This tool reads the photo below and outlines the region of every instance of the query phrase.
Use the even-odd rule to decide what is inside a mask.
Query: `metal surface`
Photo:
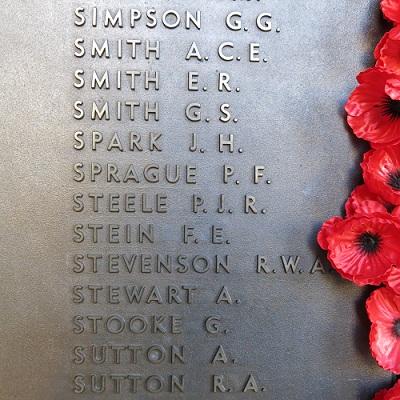
[[[162,0],[129,2],[99,0],[95,2],[2,0],[0,12],[0,85],[1,205],[0,400],[134,399],[199,400],[213,398],[291,400],[317,399],[334,400],[369,399],[377,388],[390,384],[391,376],[378,368],[368,352],[368,327],[363,306],[366,293],[329,272],[322,274],[317,259],[328,266],[314,243],[317,230],[325,219],[340,212],[341,205],[359,177],[358,164],[363,144],[353,142],[345,127],[342,105],[355,84],[355,74],[370,64],[372,49],[381,34],[377,0],[297,1]],[[167,10],[202,12],[202,29],[167,29],[158,17],[157,28],[146,28],[144,16],[133,29],[129,27],[129,8],[145,11],[153,6],[159,17]],[[95,5],[102,16],[108,7],[114,14],[120,6],[124,16],[124,28],[103,27],[101,17],[96,28],[73,14],[76,9],[84,6],[86,18]],[[115,54],[118,39],[160,40],[160,58],[146,60],[145,45],[138,46],[137,58],[133,60],[126,45],[121,60]],[[123,89],[116,88],[117,70],[160,71],[159,90],[145,90],[144,76],[138,77],[136,90],[130,90],[127,76],[123,74]],[[111,59],[73,56],[79,49],[73,43],[83,37],[87,51],[91,40],[110,40]],[[91,101],[112,103],[110,121],[90,120]],[[110,90],[90,89],[91,71],[109,72],[112,79]],[[125,105],[121,122],[115,118],[115,102],[140,101],[135,120],[130,122]],[[231,11],[242,11],[243,29],[238,33],[225,26],[224,19]],[[185,118],[185,107],[192,103],[202,103],[202,121],[195,123]],[[256,17],[265,11],[272,14],[272,32],[262,32],[256,25]],[[104,168],[93,183],[87,177],[79,183],[80,162],[86,175],[92,162]],[[159,121],[143,119],[145,101],[159,103]],[[140,317],[118,334],[120,321],[143,314],[148,324],[144,333],[132,333],[141,327]],[[143,168],[155,163],[161,168],[160,181],[153,183],[143,177]],[[228,62],[218,57],[218,45],[232,41],[235,47],[225,52],[241,59]],[[169,184],[164,175],[166,165],[181,167],[181,180]],[[232,92],[218,91],[218,72],[230,73]],[[107,350],[107,361],[96,364],[89,356],[93,345]],[[107,182],[105,171],[108,163],[118,165],[121,182]],[[234,153],[219,148],[219,135],[231,135],[235,137]],[[204,61],[184,60],[193,41],[198,44]],[[156,256],[171,258],[171,273],[156,271]],[[234,116],[228,124],[219,121],[221,104],[229,103]],[[91,392],[91,375],[107,381],[102,395]],[[130,132],[140,135],[144,151],[129,151]],[[149,223],[153,225],[154,241],[137,242],[139,225],[149,234]],[[188,72],[199,72],[199,91],[188,91]],[[251,42],[260,44],[260,62],[249,62],[249,46]],[[140,183],[122,181],[130,163],[140,176]],[[165,332],[154,332],[154,316],[165,316]],[[99,224],[99,243],[90,241],[90,224]],[[299,259],[296,272],[285,272],[284,261]],[[228,274],[222,266],[216,274],[215,259],[228,257]],[[144,294],[138,304],[128,301],[134,287]],[[94,131],[104,136],[94,152],[90,139]],[[95,274],[87,254],[102,255]],[[83,69],[86,84],[82,89],[73,74]],[[85,117],[81,120],[73,104],[84,101]],[[101,195],[98,212],[93,211],[91,194]],[[243,209],[256,198],[257,216]],[[102,318],[96,335],[91,330],[94,315]],[[118,262],[107,270],[108,255],[119,255]],[[211,317],[220,317],[219,331],[213,334]],[[184,374],[184,393],[172,383]],[[192,134],[197,133],[199,148],[191,153]],[[227,207],[225,213],[217,213],[222,193]],[[254,168],[259,167],[264,177],[255,185]],[[150,135],[163,151],[149,150]],[[124,151],[118,150],[113,134],[118,133]],[[135,195],[136,212],[125,212]],[[186,174],[196,166],[196,184]],[[131,225],[131,243],[121,231]],[[133,376],[137,374],[137,393],[132,393]],[[120,194],[112,198],[119,206],[109,205],[109,194]],[[184,364],[172,353],[183,351]],[[200,274],[207,257],[210,270]],[[120,345],[121,364],[114,361]],[[257,259],[266,261],[257,271]],[[83,136],[86,146],[80,151],[80,143]],[[192,208],[204,201],[195,214]],[[170,12],[167,24],[174,22]],[[129,358],[137,354],[136,364]],[[83,198],[85,210],[79,210]]]

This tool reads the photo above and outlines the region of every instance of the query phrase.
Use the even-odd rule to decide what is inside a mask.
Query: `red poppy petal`
[[[370,341],[371,353],[381,367],[396,374],[400,374],[400,338],[395,336],[393,329],[393,323],[391,324],[373,324],[371,328]]]
[[[364,113],[376,107],[376,105],[380,103],[384,97],[385,93],[381,90],[379,90],[379,87],[375,89],[373,87],[365,85],[361,85],[356,88],[349,97],[348,101],[345,106],[346,113],[354,117],[360,116]]]
[[[386,280],[388,276],[379,277],[379,280],[375,277],[366,277],[355,275],[351,269],[349,274],[344,270],[337,267],[336,266],[334,261],[330,258],[329,254],[328,252],[328,257],[327,255],[328,260],[333,268],[342,278],[352,282],[353,283],[358,286],[375,285],[375,286],[380,284]]]
[[[395,100],[399,100],[400,98],[400,80],[398,79],[390,79],[386,81],[385,89],[385,93],[392,99]]]
[[[389,38],[392,40],[400,40],[400,27],[398,26],[396,26],[388,32]]]
[[[382,390],[376,393],[373,399],[374,400],[386,400],[386,396],[388,392],[387,388]]]
[[[357,204],[354,205],[353,211],[353,215],[358,214],[370,214],[382,212],[381,213],[387,212],[387,210],[385,206],[380,203],[376,201],[368,200],[357,203]]]
[[[374,54],[377,60],[376,65],[394,73],[400,74],[400,58],[398,55],[400,51],[400,27],[394,27],[391,31],[386,33],[385,35],[379,43],[376,49]]]
[[[367,314],[369,318],[372,323],[392,323],[396,320],[400,318],[400,296],[397,296],[391,289],[387,288],[381,288],[376,290],[371,294],[366,303]]]
[[[387,212],[386,206],[384,205],[382,200],[379,195],[372,192],[368,189],[367,185],[363,184],[356,187],[351,194],[345,205],[345,207],[347,218],[357,214],[365,214],[377,212]]]
[[[382,0],[381,5],[382,10],[385,17],[389,20],[395,23],[399,23],[400,21],[400,2],[397,0]]]
[[[398,267],[392,268],[391,272],[388,277],[386,282],[387,286],[391,288],[396,294],[400,294],[400,266]]]
[[[367,140],[379,143],[395,142],[396,140],[400,140],[399,133],[400,124],[389,116],[383,113],[382,108],[376,108],[368,112],[367,112],[360,116],[358,121],[359,131],[353,132],[361,138],[365,137]]]
[[[381,149],[386,147],[395,146],[399,144],[400,144],[400,137],[396,137],[396,135],[393,140],[394,141],[389,141],[382,143],[374,143],[370,142],[371,148],[374,149]]]
[[[374,51],[374,56],[376,60],[379,60],[382,51],[386,43],[389,38],[389,32],[386,32],[382,38],[377,45]]]
[[[319,245],[322,249],[327,250],[328,248],[328,238],[333,232],[336,226],[336,224],[343,221],[342,218],[338,217],[332,217],[323,224],[318,234],[317,239]]]
[[[367,84],[374,83],[378,85],[382,85],[386,79],[387,73],[387,72],[382,69],[374,67],[373,68],[369,68],[361,72],[357,75],[357,80],[360,84],[367,83]]]
[[[378,285],[387,279],[387,275],[391,272],[380,262],[374,262],[368,257],[355,250],[351,247],[343,247],[345,248],[336,249],[330,253],[329,259],[336,270],[345,277],[350,277],[350,279],[360,285],[364,285],[368,284],[373,285]]]
[[[382,115],[382,111],[378,108],[375,108],[357,117],[349,115],[347,118],[348,123],[353,130],[354,134],[358,137],[373,143],[383,144],[392,143],[400,143],[400,123],[392,120],[386,116]]]

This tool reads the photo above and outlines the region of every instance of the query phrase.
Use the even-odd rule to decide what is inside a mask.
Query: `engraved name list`
[[[266,2],[221,0],[214,7],[186,8],[183,1],[145,2],[120,8],[86,3],[76,4],[71,12],[74,40],[71,44],[71,88],[74,100],[70,110],[76,131],[70,133],[74,155],[70,176],[75,189],[70,198],[71,252],[68,256],[68,266],[74,282],[70,292],[74,309],[70,329],[74,336],[74,346],[71,350],[71,395],[77,398],[196,399],[236,393],[244,400],[268,395],[268,380],[251,361],[261,356],[252,344],[252,336],[266,334],[251,326],[251,318],[258,319],[257,306],[269,307],[268,291],[258,291],[256,282],[293,279],[296,283],[331,272],[319,258],[303,259],[301,255],[282,253],[285,249],[266,250],[264,238],[254,226],[268,230],[274,206],[268,199],[278,177],[271,174],[268,148],[256,138],[249,120],[263,121],[266,136],[269,126],[258,105],[245,101],[250,93],[264,92],[270,64],[269,46],[279,41],[284,32],[279,16],[273,15]],[[236,352],[238,348],[248,354],[248,358],[240,358]],[[241,335],[236,332],[239,325],[247,327]],[[249,301],[249,291],[259,304]]]

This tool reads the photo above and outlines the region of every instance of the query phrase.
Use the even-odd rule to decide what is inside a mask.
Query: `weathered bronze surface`
[[[377,0],[298,1],[288,0],[251,1],[209,0],[95,1],[3,0],[0,11],[1,76],[0,81],[1,207],[0,400],[140,399],[184,400],[221,399],[243,400],[370,399],[375,390],[390,383],[392,377],[377,366],[368,352],[368,327],[363,304],[367,293],[336,277],[315,244],[316,231],[325,219],[336,214],[359,177],[357,169],[363,145],[352,140],[346,129],[342,106],[355,84],[355,74],[371,64],[371,50],[380,36],[381,25]],[[91,119],[93,101],[100,111],[109,102],[109,120]],[[100,50],[106,39],[103,57],[91,55],[94,39]],[[201,29],[196,28],[197,11],[201,12]],[[201,121],[193,122],[201,104]],[[180,166],[177,182],[173,183],[176,165]]]

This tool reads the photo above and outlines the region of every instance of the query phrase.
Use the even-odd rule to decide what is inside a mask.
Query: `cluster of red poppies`
[[[318,235],[318,242],[323,249],[327,250],[328,258],[334,269],[343,277],[359,285],[379,285],[383,287],[373,292],[367,303],[367,311],[372,324],[370,339],[371,352],[380,366],[396,374],[400,374],[400,0],[382,0],[381,5],[385,17],[396,25],[380,41],[374,53],[376,60],[376,66],[359,74],[357,78],[359,84],[350,97],[346,107],[348,122],[356,136],[369,142],[372,149],[365,154],[361,165],[365,182],[354,190],[345,206],[346,218],[334,217],[325,222]],[[400,399],[400,382],[394,388],[380,392],[376,395],[375,400],[387,400]]]

